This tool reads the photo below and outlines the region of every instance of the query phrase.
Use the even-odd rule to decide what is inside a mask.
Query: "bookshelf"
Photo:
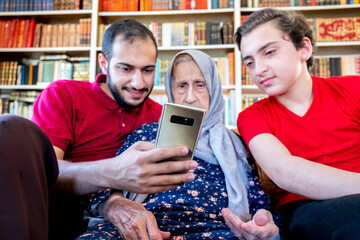
[[[45,24],[55,24],[78,23],[80,19],[91,19],[89,42],[88,46],[48,47],[41,47],[0,48],[0,61],[21,61],[21,59],[38,59],[45,54],[66,54],[72,57],[89,57],[89,81],[93,82],[99,70],[97,62],[97,57],[101,50],[101,37],[102,25],[106,25],[110,24],[116,20],[128,18],[133,18],[145,24],[156,23],[199,22],[221,22],[232,21],[234,32],[239,25],[241,16],[250,14],[261,8],[253,7],[243,7],[240,5],[242,1],[233,1],[234,6],[229,8],[182,10],[150,11],[134,11],[112,12],[101,10],[101,0],[92,0],[90,9],[70,10],[21,11],[4,12],[0,12],[0,21],[23,18],[24,19],[36,19],[36,21]],[[232,42],[227,44],[213,44],[169,46],[159,46],[159,59],[171,59],[176,52],[186,49],[198,49],[203,51],[215,58],[221,58],[226,57],[228,53],[234,53],[235,69],[235,84],[228,84],[223,86],[223,91],[225,95],[234,97],[233,102],[236,102],[235,111],[235,116],[243,109],[243,98],[247,96],[254,97],[265,97],[254,85],[243,85],[241,73],[241,58],[240,53],[236,46]],[[349,5],[307,6],[300,6],[280,7],[278,8],[295,10],[303,12],[307,18],[324,17],[360,17],[360,4],[347,4]],[[351,42],[322,42],[318,43],[316,57],[325,57],[351,55],[360,55],[360,41],[355,41]],[[0,85],[0,93],[15,91],[25,91],[29,90],[41,91],[45,86]],[[155,86],[152,95],[153,99],[165,95],[164,87],[160,86]],[[231,124],[233,128],[235,123]]]

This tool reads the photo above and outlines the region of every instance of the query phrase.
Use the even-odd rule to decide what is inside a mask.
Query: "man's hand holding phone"
[[[185,157],[188,153],[187,147],[177,146],[179,147],[154,148],[154,144],[150,142],[144,142],[138,141],[121,154],[114,158],[106,160],[104,160],[106,164],[110,164],[111,168],[107,168],[108,183],[105,183],[104,186],[109,186],[114,189],[119,189],[131,192],[149,194],[170,190],[185,182],[194,181],[195,175],[191,172],[186,172],[192,169],[196,169],[198,166],[197,162],[188,158],[183,161],[163,161],[174,158]],[[174,174],[174,172],[185,172],[181,174]]]

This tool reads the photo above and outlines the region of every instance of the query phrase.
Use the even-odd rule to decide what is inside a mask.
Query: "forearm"
[[[360,174],[339,169],[313,162],[293,156],[283,161],[283,171],[279,172],[279,174],[274,174],[274,176],[270,176],[278,186],[288,191],[311,198],[312,199],[320,200],[339,197],[347,195],[360,193]]]
[[[60,172],[57,183],[57,188],[63,191],[78,195],[84,195],[95,192],[99,190],[107,187],[105,178],[106,174],[102,174],[103,172],[103,165],[100,161],[84,162],[79,162],[75,163],[64,160],[58,159],[59,167],[59,172]]]
[[[360,174],[342,170],[314,162],[298,157],[292,156],[283,144],[272,135],[268,134],[263,134],[255,137],[250,141],[249,147],[255,159],[268,176],[280,187],[290,192],[308,197],[312,199],[325,199],[334,198],[346,195],[360,193]]]

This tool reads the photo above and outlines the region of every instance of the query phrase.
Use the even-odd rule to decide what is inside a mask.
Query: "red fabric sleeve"
[[[264,101],[265,100],[260,100],[262,101],[257,102],[240,113],[237,120],[237,125],[240,136],[241,135],[245,142],[247,146],[248,146],[251,139],[256,136],[263,133],[271,133],[271,129],[266,118],[266,112],[263,111],[260,107]]]
[[[39,125],[42,130],[46,133],[53,145],[60,148],[65,152],[70,142],[73,141],[72,127],[71,106],[70,97],[66,95],[69,94],[58,87],[56,91],[55,90],[54,84],[50,84],[47,88],[43,90],[34,105],[33,114],[32,120]]]

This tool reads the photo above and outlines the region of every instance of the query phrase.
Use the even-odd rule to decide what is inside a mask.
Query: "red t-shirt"
[[[326,79],[313,77],[313,102],[305,115],[301,117],[290,111],[277,101],[275,97],[269,97],[257,102],[239,114],[237,124],[239,132],[245,141],[247,146],[252,138],[262,133],[269,133],[274,135],[285,145],[292,155],[300,157],[337,168],[354,172],[360,172],[360,76],[347,76],[343,77],[331,77]],[[276,192],[277,207],[292,201],[306,198],[302,196],[289,193],[277,187]]]
[[[100,88],[99,83],[106,83],[106,75],[100,73],[93,84],[86,81],[62,80],[56,81],[50,84],[46,89],[42,91],[35,104],[34,107],[32,120],[40,126],[50,139],[53,145],[58,147],[65,151],[64,159],[75,162],[97,160],[114,157],[122,144],[128,135],[144,123],[157,122],[161,114],[162,106],[148,98],[141,107],[134,109],[126,109],[122,108]]]

